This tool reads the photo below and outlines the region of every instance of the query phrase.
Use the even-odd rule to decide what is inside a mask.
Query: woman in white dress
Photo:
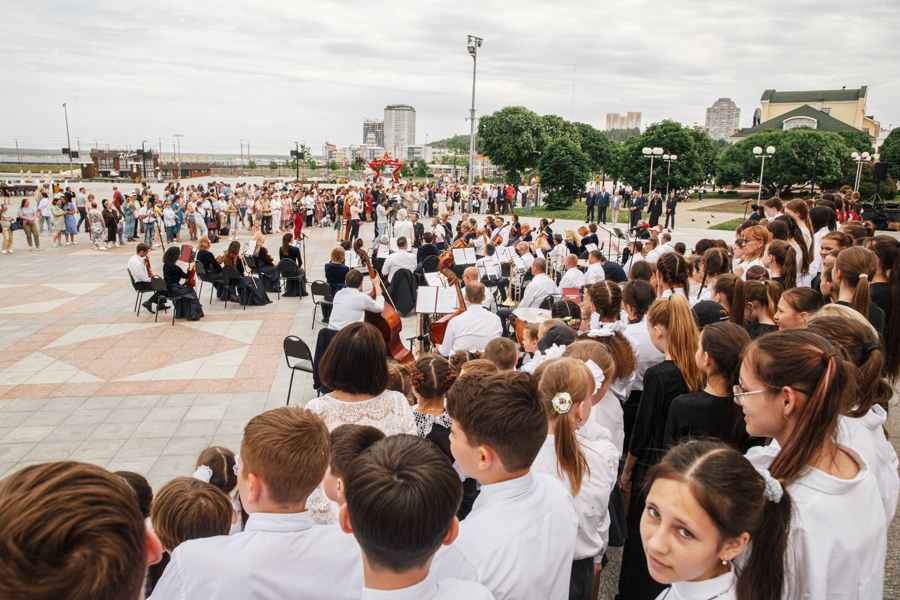
[[[323,385],[334,391],[322,397],[313,399],[305,406],[320,415],[330,431],[342,424],[372,425],[389,436],[402,433],[415,434],[416,430],[414,415],[408,400],[403,394],[386,389],[388,381],[387,358],[385,341],[378,329],[369,323],[355,323],[345,327],[333,338],[319,364],[319,376]],[[327,499],[321,485],[310,496],[307,506],[312,512],[314,521],[320,524],[331,524],[337,521],[338,505]]]
[[[735,388],[735,401],[742,406],[748,433],[752,436],[774,438],[770,446],[751,449],[746,456],[757,468],[766,469],[785,486],[791,496],[794,509],[789,535],[791,579],[785,598],[853,598],[864,600],[882,599],[886,553],[887,523],[877,484],[868,462],[859,452],[837,436],[840,414],[856,399],[857,389],[854,368],[831,343],[815,333],[800,328],[763,335],[748,345],[741,370],[740,385]]]

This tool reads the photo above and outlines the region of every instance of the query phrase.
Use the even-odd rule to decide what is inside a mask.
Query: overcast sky
[[[748,126],[764,89],[793,90],[869,87],[868,111],[886,127],[900,124],[900,46],[897,42],[900,1],[880,0],[864,3],[841,0],[735,1],[731,0],[510,2],[425,2],[251,1],[55,2],[8,0],[2,7],[0,146],[54,148],[66,145],[62,102],[67,102],[73,148],[79,136],[82,145],[139,146],[142,139],[170,154],[174,134],[182,134],[182,153],[240,153],[241,138],[253,153],[287,153],[295,140],[319,150],[326,140],[341,146],[362,143],[362,121],[382,117],[386,104],[405,103],[417,109],[417,143],[467,132],[472,85],[472,60],[466,52],[467,33],[485,39],[479,52],[476,106],[479,116],[513,104],[604,128],[606,112],[641,111],[644,124],[670,118],[688,125],[705,122],[705,109],[720,97],[731,97],[741,109],[741,126]]]

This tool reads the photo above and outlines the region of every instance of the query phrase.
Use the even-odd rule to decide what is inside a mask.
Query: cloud
[[[325,140],[342,145],[361,142],[363,119],[382,117],[385,104],[406,103],[416,107],[418,143],[469,131],[466,119],[471,100],[472,64],[465,47],[467,33],[485,38],[479,53],[476,104],[479,116],[513,104],[603,128],[607,112],[641,111],[647,124],[669,117],[687,124],[703,123],[706,108],[720,97],[731,97],[742,110],[742,125],[748,125],[763,89],[823,89],[870,86],[869,112],[886,125],[900,122],[900,81],[887,74],[900,58],[900,48],[892,42],[900,5],[889,0],[875,0],[863,10],[838,0],[775,2],[623,0],[617,3],[575,0],[564,3],[483,1],[446,3],[410,2],[179,2],[160,0],[151,4],[35,2],[14,2],[4,10],[6,31],[0,52],[4,75],[4,109],[0,115],[0,146],[12,146],[14,136],[25,146],[54,148],[65,144],[65,124],[60,104],[67,101],[73,142],[136,146],[144,138],[170,152],[173,133],[182,133],[182,151],[198,153],[240,152],[241,139],[259,153],[286,153],[298,140],[318,149]]]

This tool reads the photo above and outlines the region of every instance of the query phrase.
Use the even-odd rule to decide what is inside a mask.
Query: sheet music
[[[383,244],[379,244],[376,257],[379,258],[385,259],[389,256],[391,252],[391,248],[388,246]]]
[[[397,238],[391,238],[390,241],[390,250],[393,252],[398,252],[399,250],[397,243]]]
[[[360,266],[359,256],[354,252],[350,251],[345,253],[345,259],[344,264],[350,268],[356,268]]]
[[[509,248],[504,246],[501,246],[496,248],[495,256],[503,263],[507,263],[511,262],[511,256]]]
[[[536,253],[537,257],[544,258],[545,258],[545,254],[544,253],[541,249],[537,248],[535,248],[534,251]]]
[[[522,263],[523,262],[525,267],[530,268],[534,261],[534,256],[529,253],[527,253],[521,256]]]
[[[255,251],[257,244],[256,240],[251,240],[247,242],[247,250],[245,254],[248,255],[253,255]]]
[[[589,252],[593,251],[598,249],[598,245],[591,243],[585,245],[584,248]]]
[[[416,304],[416,312],[422,314],[431,314],[435,312],[437,301],[438,290],[444,288],[435,286],[421,286],[418,290]]]
[[[437,290],[437,298],[434,312],[440,314],[454,313],[458,308],[457,303],[458,299],[455,289],[451,286],[445,287],[433,288]]]
[[[445,285],[440,274],[436,272],[425,272],[424,275],[427,285],[436,287]]]
[[[466,260],[464,264],[476,264],[477,260],[474,248],[472,247],[464,247],[463,249]]]
[[[515,255],[512,257],[512,261],[515,266],[517,270],[524,270],[527,268],[525,263],[521,257]]]
[[[463,248],[453,248],[452,251],[454,262],[459,265],[468,264],[466,256]]]
[[[501,275],[501,270],[502,268],[500,263],[496,261],[486,261],[483,263],[486,276],[490,279],[499,279]]]

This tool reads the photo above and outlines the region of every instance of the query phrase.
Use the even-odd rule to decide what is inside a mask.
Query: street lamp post
[[[467,36],[467,48],[469,53],[473,59],[473,75],[472,106],[470,112],[470,137],[468,187],[469,194],[471,194],[474,181],[474,175],[475,139],[475,90],[478,48],[482,45],[482,39],[471,35]]]
[[[178,145],[177,146],[178,150],[177,151],[178,157],[177,159],[178,177],[176,177],[180,179],[181,173],[181,163],[180,144],[180,140],[183,136],[183,134],[174,134],[174,137],[177,138]]]
[[[662,156],[664,152],[662,148],[658,147],[651,148],[647,147],[642,148],[642,153],[645,157],[649,157],[651,159],[649,188],[648,190],[652,195],[653,187],[652,189],[654,159],[658,156]]]
[[[602,182],[601,187],[605,187],[605,175],[606,161],[608,146],[604,145],[600,145],[599,148],[603,155],[603,160],[601,169],[602,171]]]
[[[863,163],[871,161],[871,156],[869,152],[863,152],[861,155],[856,152],[851,153],[851,157],[857,164],[857,170],[854,187],[854,191],[858,191],[860,183],[862,165]]]
[[[671,163],[677,160],[677,155],[663,155],[663,160],[667,162],[667,172],[666,195],[666,199],[668,199],[669,191],[669,180],[671,167]]]
[[[811,191],[811,195],[815,195],[815,188],[817,167],[817,163],[820,150],[826,146],[823,144],[813,144],[813,148],[814,148],[816,152],[814,162],[814,167],[812,179]]]
[[[765,162],[765,158],[771,158],[775,152],[775,146],[768,146],[766,149],[766,155],[762,154],[763,150],[758,146],[753,148],[753,154],[762,160],[759,189],[757,205],[761,202],[761,194],[763,186],[763,178]]]
[[[67,145],[69,149],[69,162],[70,166],[69,177],[72,178],[73,176],[73,170],[71,152],[71,144],[70,140],[69,127],[67,115],[67,104],[63,103],[62,107],[64,108],[66,126],[67,134]]]

